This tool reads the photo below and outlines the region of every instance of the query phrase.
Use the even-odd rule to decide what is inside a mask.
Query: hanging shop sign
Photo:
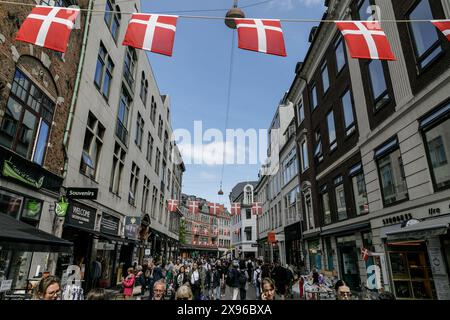
[[[67,211],[69,204],[65,199],[66,198],[62,197],[59,202],[55,202],[55,214],[59,217],[65,217],[67,213]]]
[[[100,231],[103,233],[113,235],[118,235],[119,233],[119,225],[120,219],[108,214],[104,213],[102,215],[100,227]]]
[[[275,243],[277,242],[276,237],[276,236],[275,232],[268,232],[268,242],[271,243]]]
[[[65,224],[84,229],[94,230],[95,225],[96,211],[95,209],[78,203],[70,203],[68,213],[66,217]]]
[[[98,195],[98,188],[68,188],[66,194],[68,198],[73,199],[81,199],[96,200]]]
[[[126,217],[125,222],[125,237],[132,239],[136,239],[138,238],[138,234],[139,228],[141,224],[141,218],[139,217]]]
[[[33,187],[39,190],[43,185],[45,177],[43,176],[35,176],[31,175],[12,162],[7,160],[5,160],[3,164],[3,168],[2,173],[4,177],[9,177],[16,180]]]

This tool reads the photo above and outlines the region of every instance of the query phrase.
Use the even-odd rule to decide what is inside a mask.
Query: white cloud
[[[227,164],[230,159],[234,159],[235,155],[240,151],[239,147],[230,143],[226,144],[223,142],[214,142],[207,144],[195,144],[187,143],[178,145],[180,151],[185,164],[205,164],[210,166],[217,165],[223,165],[223,160],[224,150],[225,148],[225,159]]]
[[[296,5],[300,5],[308,7],[321,6],[323,6],[324,2],[323,0],[275,0],[277,1],[270,2],[270,6],[268,6],[272,9],[276,7],[283,10],[293,10]]]
[[[200,176],[202,179],[210,181],[217,180],[217,176],[215,174],[209,173],[205,171],[201,171],[200,174]]]

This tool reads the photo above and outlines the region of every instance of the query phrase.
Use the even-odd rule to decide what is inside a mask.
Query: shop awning
[[[340,234],[353,231],[370,229],[370,222],[364,222],[362,223],[355,224],[349,225],[345,225],[338,227],[322,231],[320,234],[322,236],[333,235]]]
[[[450,223],[450,215],[440,217],[431,219],[430,219],[408,226],[391,231],[386,232],[387,239],[388,241],[401,239],[404,240],[423,240],[430,237],[442,235],[447,233]]]
[[[62,252],[71,253],[72,249],[73,243],[66,240],[62,239],[17,220],[10,216],[0,213],[0,247],[4,250],[11,250],[31,252]]]

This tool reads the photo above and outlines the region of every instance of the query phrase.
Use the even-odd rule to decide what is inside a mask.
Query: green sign
[[[11,161],[5,160],[4,163],[2,172],[3,176],[13,178],[21,182],[34,187],[38,189],[41,188],[44,182],[44,176],[42,176],[38,179],[36,179],[32,177],[13,164]]]
[[[60,217],[65,217],[66,215],[69,203],[65,201],[64,197],[63,199],[62,197],[60,201],[55,203],[55,214]]]
[[[33,200],[28,200],[26,207],[27,211],[26,215],[29,217],[36,217],[37,213],[38,215],[41,209],[41,203],[37,201]]]

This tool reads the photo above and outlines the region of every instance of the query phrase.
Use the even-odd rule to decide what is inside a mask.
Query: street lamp
[[[237,7],[237,0],[234,0],[233,7],[227,12],[226,16],[225,23],[228,27],[232,29],[236,29],[236,25],[234,19],[231,18],[245,18],[245,14],[244,13],[241,9]]]

